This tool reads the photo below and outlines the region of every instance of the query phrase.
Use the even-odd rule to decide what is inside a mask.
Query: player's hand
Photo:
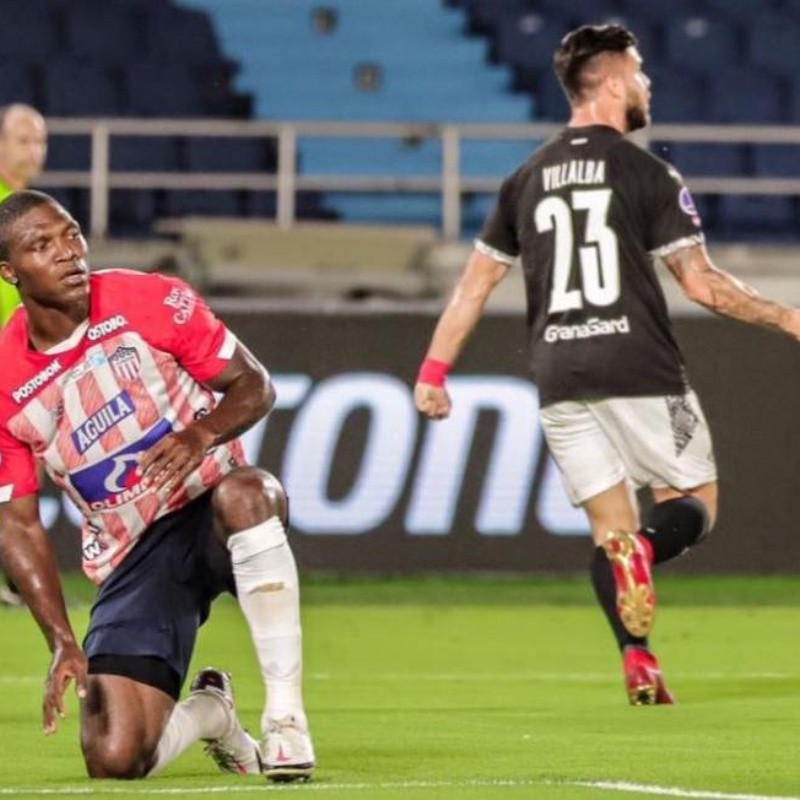
[[[43,728],[45,735],[50,735],[56,732],[59,718],[65,718],[64,695],[71,680],[75,680],[76,694],[81,699],[85,699],[87,691],[87,659],[80,647],[74,642],[56,646],[46,680],[43,704]]]
[[[172,491],[195,469],[201,464],[214,437],[204,430],[195,426],[191,426],[179,432],[168,434],[141,455],[138,468],[145,486],[158,490]]]
[[[415,404],[417,409],[431,419],[444,419],[449,415],[452,404],[448,392],[444,386],[439,387],[429,384],[419,382],[415,385],[414,394]]]

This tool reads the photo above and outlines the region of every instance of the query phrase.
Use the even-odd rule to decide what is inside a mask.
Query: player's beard
[[[627,130],[629,133],[643,128],[647,126],[649,121],[647,111],[639,105],[632,103],[628,103],[625,114]]]

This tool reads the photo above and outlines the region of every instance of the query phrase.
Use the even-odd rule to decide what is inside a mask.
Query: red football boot
[[[623,655],[623,664],[626,688],[631,705],[639,706],[644,705],[675,704],[674,696],[669,692],[664,683],[659,664],[655,656],[645,648],[633,646],[625,647]]]
[[[603,547],[612,566],[616,587],[616,601],[618,613],[624,626],[634,637],[648,637],[653,625],[656,599],[650,568],[650,554],[645,542],[638,535],[622,531],[613,531],[608,533]]]

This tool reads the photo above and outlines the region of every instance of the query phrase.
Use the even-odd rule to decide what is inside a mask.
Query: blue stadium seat
[[[267,145],[263,139],[247,139],[235,137],[187,137],[184,144],[186,168],[191,171],[212,172],[261,172],[274,167],[274,163],[270,165],[267,160]]]
[[[407,193],[399,194],[359,193],[328,192],[326,196],[332,207],[339,213],[341,221],[354,222],[403,224],[410,225],[433,225],[440,226],[442,217],[441,198],[436,194]]]
[[[110,150],[110,164],[112,170],[121,171],[175,171],[179,168],[178,149],[176,139],[165,137],[112,136]]]
[[[127,92],[127,110],[133,116],[156,117],[174,117],[203,116],[204,110],[201,91],[190,69],[182,64],[168,61],[154,60],[143,60],[129,64],[124,74],[125,88]]]
[[[624,6],[616,0],[592,0],[588,3],[584,0],[540,0],[536,4],[547,17],[562,20],[571,28],[590,22],[593,24],[602,22],[607,18],[624,12]]]
[[[651,80],[651,113],[654,122],[700,122],[708,119],[708,97],[707,82],[704,77],[690,71],[671,66],[655,65],[645,66],[645,70]]]
[[[800,144],[788,145],[776,145],[760,144],[753,146],[753,159],[755,174],[760,176],[800,178]]]
[[[782,233],[791,233],[796,219],[792,198],[785,196],[725,195],[720,197],[719,213],[721,229],[724,234],[741,239],[766,239]]]
[[[238,216],[242,213],[243,205],[243,193],[231,191],[205,191],[188,190],[184,191],[170,191],[166,193],[165,204],[165,212],[168,217],[180,217],[189,215],[206,216]]]
[[[760,14],[753,20],[747,30],[748,38],[748,57],[751,62],[776,74],[797,77],[799,61],[798,54],[798,43],[800,39],[800,22],[787,17],[785,14]]]
[[[142,44],[130,5],[119,3],[76,3],[65,16],[66,49],[72,54],[99,64],[119,66],[136,59],[141,51]]]
[[[665,149],[654,147],[653,152],[673,164],[684,176],[743,176],[746,172],[745,148],[740,145],[730,144],[690,143],[680,142],[665,146]]]
[[[91,146],[90,137],[86,135],[49,135],[46,168],[56,170],[89,170],[91,163]]]
[[[177,53],[182,62],[194,65],[205,64],[222,59],[216,36],[209,16],[203,11],[168,5],[157,5],[148,13],[145,23],[145,45],[152,58],[163,58],[166,53]]]
[[[530,0],[465,0],[464,5],[468,20],[468,30],[472,33],[493,35],[501,20],[523,13],[531,9]]]
[[[729,65],[737,62],[740,50],[737,38],[738,31],[734,23],[719,15],[704,15],[680,16],[666,20],[665,34],[666,58],[673,64],[683,67],[711,73],[718,71],[721,65]]]
[[[730,67],[719,73],[709,77],[710,114],[712,121],[730,123],[761,123],[776,124],[785,121],[788,116],[788,110],[780,82],[758,70],[745,67]]]
[[[45,112],[53,116],[116,116],[121,113],[122,102],[116,77],[109,68],[69,57],[64,57],[57,60],[51,59],[43,73],[43,82],[42,105]]]
[[[552,69],[552,56],[554,50],[570,27],[563,21],[550,19],[539,13],[532,12],[516,16],[504,18],[498,24],[495,55],[498,60],[526,69]]]
[[[11,103],[26,103],[30,105],[35,105],[39,102],[36,92],[33,69],[24,63],[12,61],[0,61],[0,105],[5,105]]]
[[[3,58],[30,63],[43,62],[52,56],[59,49],[57,22],[57,17],[54,10],[39,0],[3,0],[2,9],[2,24],[0,24],[0,52]]]

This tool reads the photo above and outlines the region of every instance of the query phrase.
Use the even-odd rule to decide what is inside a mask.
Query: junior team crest
[[[114,351],[108,360],[118,380],[125,381],[131,381],[136,379],[139,375],[141,364],[141,360],[136,348],[121,346]]]

